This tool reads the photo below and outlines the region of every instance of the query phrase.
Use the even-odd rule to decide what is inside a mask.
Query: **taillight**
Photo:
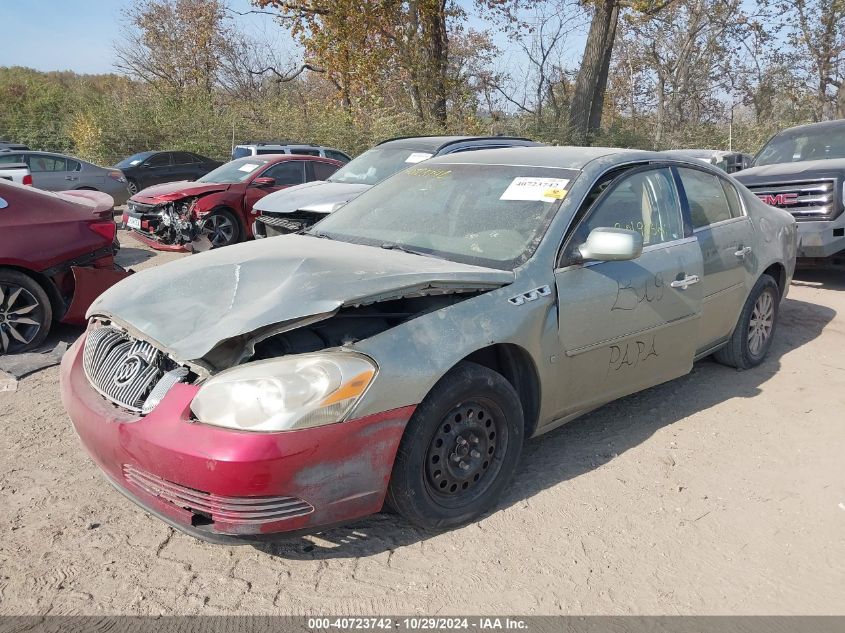
[[[28,174],[23,176],[22,184],[32,186],[33,184],[33,180],[31,175]]]
[[[100,222],[94,222],[88,225],[91,230],[105,238],[110,242],[114,240],[117,228],[115,223],[112,219],[108,221]]]
[[[118,171],[110,171],[108,174],[109,177],[119,182],[126,182],[126,180],[122,172]]]

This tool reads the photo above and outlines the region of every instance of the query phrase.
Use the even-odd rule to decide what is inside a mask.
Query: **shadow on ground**
[[[837,314],[830,308],[787,298],[782,305],[778,330],[767,360],[756,369],[740,372],[708,360],[700,361],[688,375],[609,404],[560,428],[526,442],[521,462],[513,482],[493,512],[523,501],[546,489],[598,468],[625,451],[642,443],[658,430],[731,398],[753,398],[760,393],[760,386],[779,371],[782,357],[818,337]],[[330,529],[307,537],[293,538],[255,545],[261,552],[289,559],[315,559],[349,558],[372,555],[428,539],[436,534],[412,526],[395,514],[381,513],[343,527]],[[831,277],[826,283],[839,282]]]
[[[115,259],[117,263],[125,268],[141,263],[155,256],[155,253],[146,249],[122,245]],[[124,238],[124,244],[126,239]]]
[[[845,267],[809,268],[796,270],[793,281],[793,285],[814,288],[821,288],[835,290],[845,290]]]

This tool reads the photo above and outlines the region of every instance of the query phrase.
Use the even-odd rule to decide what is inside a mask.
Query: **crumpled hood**
[[[290,213],[300,210],[306,210],[325,213],[330,213],[334,205],[346,203],[370,188],[372,185],[360,184],[338,183],[323,181],[315,181],[295,186],[269,194],[261,199],[254,205],[254,209],[264,212],[279,213]]]
[[[178,362],[198,361],[222,341],[272,326],[295,327],[299,321],[327,318],[341,307],[412,294],[428,288],[480,289],[500,287],[513,281],[514,273],[377,248],[300,235],[287,235],[258,241],[239,244],[189,257],[137,273],[106,291],[89,308],[88,317],[101,314],[156,343]]]
[[[185,197],[202,195],[208,193],[227,190],[230,186],[229,184],[213,183],[200,183],[192,181],[178,181],[154,185],[144,189],[131,198],[134,201],[147,203],[163,201],[171,201]]]
[[[782,177],[792,180],[799,180],[803,178],[808,178],[828,176],[845,173],[845,159],[829,159],[825,160],[806,161],[787,163],[781,163],[748,168],[732,175],[742,184],[755,184],[772,181]]]

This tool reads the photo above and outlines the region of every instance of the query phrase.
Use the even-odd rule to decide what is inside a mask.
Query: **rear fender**
[[[86,313],[92,302],[101,294],[119,281],[129,276],[131,272],[118,269],[104,269],[75,266],[71,268],[74,285],[72,300],[61,320],[62,323],[82,325],[86,322]]]

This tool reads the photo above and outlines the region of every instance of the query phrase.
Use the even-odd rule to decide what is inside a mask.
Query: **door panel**
[[[687,239],[651,247],[634,261],[604,262],[558,270],[555,275],[559,307],[561,355],[558,361],[560,366],[560,416],[568,415],[677,377],[690,371],[695,351],[701,310],[701,284],[693,284],[684,289],[671,287],[674,280],[703,275],[701,257],[695,238]]]
[[[723,340],[731,333],[737,321],[746,297],[745,277],[746,273],[746,262],[750,260],[752,253],[746,250],[751,242],[752,232],[750,221],[746,218],[735,220],[696,231],[703,259],[702,299],[702,313],[699,351],[703,351]]]

